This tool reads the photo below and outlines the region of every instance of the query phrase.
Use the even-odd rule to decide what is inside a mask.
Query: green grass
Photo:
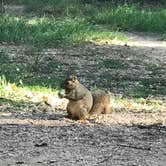
[[[58,89],[56,87],[54,88],[38,85],[36,86],[34,85],[32,86],[17,82],[12,83],[8,81],[6,77],[3,75],[1,76],[0,74],[0,104],[3,109],[2,110],[3,112],[6,108],[6,111],[14,110],[15,111],[29,111],[33,108],[34,110],[35,106],[40,104],[40,106],[44,105],[43,102],[42,95],[44,96],[48,94],[50,94],[56,97]],[[30,94],[33,97],[31,98],[26,97]],[[37,95],[40,94],[39,96]]]
[[[106,24],[111,26],[115,28],[118,28],[124,30],[132,30],[141,31],[160,32],[166,32],[166,11],[165,9],[161,9],[156,11],[148,9],[141,9],[135,6],[125,5],[122,6],[114,7],[103,8],[100,10],[94,13],[91,20],[98,24]]]
[[[130,30],[136,31],[157,32],[162,34],[162,39],[165,40],[166,26],[166,11],[164,7],[156,9],[149,7],[142,7],[137,4],[126,4],[114,5],[110,2],[104,3],[84,4],[78,1],[74,0],[66,1],[67,0],[59,1],[50,1],[43,0],[42,3],[38,0],[32,0],[28,1],[22,0],[17,1],[8,1],[5,3],[14,4],[24,4],[26,7],[25,13],[21,16],[3,15],[0,18],[0,41],[3,42],[19,44],[32,44],[39,47],[53,47],[58,44],[67,43],[73,43],[88,40],[98,40],[109,39],[111,40],[115,38],[119,40],[124,40],[126,36],[118,31],[132,31]],[[36,15],[37,17],[32,16]]]
[[[76,19],[78,20],[72,19],[66,19],[62,21],[57,21],[53,19],[44,18],[38,19],[30,19],[13,17],[5,16],[4,16],[0,18],[0,28],[1,34],[0,38],[1,42],[7,42],[22,43],[31,44],[37,46],[41,45],[42,46],[48,46],[46,45],[52,46],[57,43],[75,41],[79,41],[81,37],[85,37],[80,35],[83,34],[87,31],[90,31],[84,27],[88,26],[88,23],[82,19]]]
[[[55,46],[55,44],[61,44],[67,42],[67,43],[83,41],[87,39],[95,39],[99,38],[100,39],[105,38],[109,39],[118,38],[118,34],[119,34],[119,38],[123,39],[123,35],[120,34],[122,33],[113,33],[110,31],[106,30],[99,33],[99,31],[84,19],[67,19],[57,21],[56,19],[44,18],[37,18],[29,19],[21,17],[2,16],[0,19],[0,41],[2,42],[6,42],[20,44],[28,44],[39,47]]]
[[[3,75],[1,76],[0,77],[0,95],[1,97],[6,95],[7,81],[5,76]]]
[[[44,89],[41,87],[46,87],[48,90],[50,87],[55,89],[60,81],[61,81],[61,78],[55,79],[54,75],[54,71],[56,71],[58,65],[62,66],[62,63],[56,60],[49,56],[42,54],[40,50],[35,48],[30,47],[24,50],[21,50],[16,53],[15,53],[14,57],[11,56],[11,52],[6,49],[2,49],[0,52],[0,76],[2,76],[2,78],[0,78],[4,81],[2,82],[5,87],[5,83],[10,82],[20,86],[23,84],[26,86],[28,85],[32,89],[36,89],[40,90]]]

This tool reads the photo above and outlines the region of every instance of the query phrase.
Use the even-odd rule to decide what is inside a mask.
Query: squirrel
[[[110,98],[109,93],[106,92],[101,90],[98,90],[91,93],[85,86],[80,83],[75,75],[71,75],[61,83],[60,87],[61,89],[58,94],[60,98],[65,98],[69,100],[69,102],[67,106],[67,112],[69,117],[71,118],[75,118],[81,120],[85,120],[89,117],[94,114],[101,114],[101,113],[105,114],[110,112]]]

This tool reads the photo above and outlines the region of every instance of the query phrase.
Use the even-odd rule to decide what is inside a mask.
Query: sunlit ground
[[[2,112],[10,110],[15,111],[15,110],[20,111],[31,111],[35,109],[40,112],[47,111],[47,109],[57,110],[58,109],[65,109],[68,102],[66,99],[59,99],[57,94],[57,90],[49,89],[45,88],[41,88],[41,90],[34,90],[27,87],[21,86],[23,87],[17,87],[16,84],[12,83],[7,83],[7,86],[2,90],[1,88],[0,95],[0,107]],[[135,112],[140,112],[145,111],[149,112],[154,111],[164,111],[165,107],[163,101],[161,100],[156,100],[150,97],[146,98],[142,98],[134,99],[124,98],[120,95],[119,95],[112,93],[110,94],[111,98],[110,101],[111,111],[116,112],[130,111]]]
[[[125,41],[119,40],[117,39],[119,38],[109,39],[111,40],[105,39],[101,39],[94,41],[98,44],[110,44],[124,46],[124,45],[134,47],[140,47],[140,48],[144,47],[144,48],[146,47],[156,49],[154,48],[158,48],[165,49],[166,47],[166,41],[164,41],[162,40],[160,35],[156,34],[150,34],[134,32],[124,32],[125,37],[126,35],[126,39]]]

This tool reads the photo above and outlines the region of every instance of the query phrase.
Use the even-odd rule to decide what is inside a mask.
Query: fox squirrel
[[[88,118],[90,115],[94,114],[109,113],[110,111],[110,98],[109,94],[104,91],[100,90],[95,91],[92,93],[83,85],[79,82],[76,76],[72,75],[70,75],[65,81],[60,84],[61,89],[58,94],[60,98],[65,98],[69,100],[69,102],[67,106],[67,110],[68,116],[72,118],[76,118],[80,120],[84,120]]]

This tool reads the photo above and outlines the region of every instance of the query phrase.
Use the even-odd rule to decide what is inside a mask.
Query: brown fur
[[[94,114],[109,113],[110,111],[110,98],[109,94],[104,91],[98,90],[92,93],[84,86],[80,83],[76,77],[76,76],[71,75],[73,76],[69,76],[61,85],[61,89],[62,89],[59,93],[59,97],[62,98],[66,98],[70,101],[69,102],[67,106],[67,112],[70,118],[76,118],[80,120],[85,120],[90,115]]]
[[[105,114],[110,113],[110,97],[109,93],[101,90],[97,90],[93,92],[92,91],[93,101],[93,106],[90,112],[90,115],[95,114]]]

